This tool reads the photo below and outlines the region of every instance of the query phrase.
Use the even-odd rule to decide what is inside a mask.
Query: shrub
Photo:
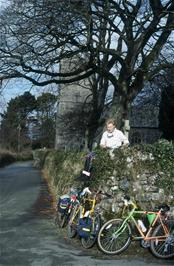
[[[14,162],[16,159],[16,158],[15,154],[7,150],[0,150],[0,167],[1,167],[7,164]]]

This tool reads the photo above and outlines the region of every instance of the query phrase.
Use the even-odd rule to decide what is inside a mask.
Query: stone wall
[[[129,195],[132,199],[136,201],[138,205],[145,209],[152,210],[156,206],[163,203],[166,203],[170,205],[172,211],[174,206],[174,151],[172,143],[167,143],[164,141],[154,145],[141,147],[142,146],[120,149],[115,150],[114,156],[111,157],[108,152],[100,149],[96,150],[96,157],[93,163],[92,177],[90,183],[90,187],[99,189],[113,195],[113,199],[105,199],[101,200],[100,204],[103,210],[116,213],[120,212],[122,208],[124,195]],[[85,161],[85,153],[76,152],[63,153],[59,151],[40,151],[35,156],[35,160],[40,157],[41,161],[37,161],[38,164],[42,163],[44,170],[50,176],[51,184],[57,195],[65,194],[72,186],[83,188],[83,182],[76,177],[79,177]]]

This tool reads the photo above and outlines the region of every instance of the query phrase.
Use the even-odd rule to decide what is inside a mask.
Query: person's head
[[[111,133],[113,132],[116,127],[115,121],[112,119],[110,119],[106,121],[106,127],[108,132]]]

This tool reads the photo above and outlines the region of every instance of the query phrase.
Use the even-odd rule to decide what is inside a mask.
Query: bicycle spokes
[[[156,228],[153,234],[153,236],[156,236],[156,239],[152,240],[151,241],[151,250],[154,255],[160,258],[173,258],[174,256],[174,231],[172,223],[168,222],[166,225],[166,227],[168,231],[168,236],[165,236],[164,232],[164,228],[160,225]],[[161,236],[161,238],[158,237]]]
[[[174,248],[174,235],[173,234],[169,236],[168,236],[166,240],[165,241],[165,245],[164,252],[168,252],[168,248],[169,250],[170,246],[173,246]]]

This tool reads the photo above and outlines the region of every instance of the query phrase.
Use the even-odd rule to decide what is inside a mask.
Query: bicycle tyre
[[[67,222],[67,219],[66,214],[62,214],[59,212],[56,213],[55,221],[55,225],[56,225],[60,228],[66,227],[65,226]]]
[[[76,236],[77,232],[77,225],[79,217],[79,212],[74,218],[72,222],[72,218],[75,214],[77,210],[76,206],[71,212],[69,219],[69,221],[67,227],[67,234],[69,238],[74,238]]]
[[[94,220],[94,228],[93,232],[91,232],[90,236],[87,238],[81,238],[81,242],[82,246],[86,249],[89,249],[93,247],[97,240],[98,233],[100,229],[101,225],[101,219],[99,214],[98,214],[93,218]]]
[[[155,240],[155,239],[150,241],[150,247],[152,254],[158,258],[165,259],[167,259],[174,258],[174,221],[168,221],[164,224],[166,225],[168,229],[170,234],[168,238],[165,239],[167,240],[161,241]],[[164,234],[164,230],[161,224],[157,226],[153,232],[152,236],[163,236]]]
[[[124,220],[122,219],[112,219],[105,223],[101,228],[99,232],[97,240],[98,242],[99,249],[104,253],[108,255],[115,255],[120,253],[127,249],[131,242],[131,229],[129,224],[127,223],[125,224],[124,229],[123,231],[119,232],[119,234],[115,235],[114,232],[116,232],[121,226]]]

